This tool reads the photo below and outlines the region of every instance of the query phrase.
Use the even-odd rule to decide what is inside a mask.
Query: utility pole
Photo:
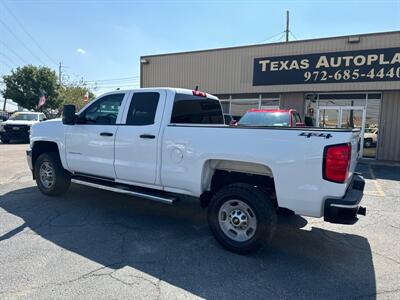
[[[59,84],[61,87],[62,81],[62,64],[63,63],[59,62],[59,70],[58,74],[59,80]]]
[[[289,12],[287,9],[286,14],[286,28],[285,32],[286,36],[286,42],[289,42]]]
[[[68,68],[67,66],[63,65],[62,66],[62,62],[59,62],[59,68],[58,72],[59,82],[60,87],[62,84],[62,80],[63,76],[62,71],[63,68]]]

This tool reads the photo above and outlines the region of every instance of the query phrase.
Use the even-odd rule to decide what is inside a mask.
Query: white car
[[[364,134],[364,147],[368,148],[374,146],[372,145],[376,145],[378,137],[378,128],[366,128]]]
[[[30,130],[32,125],[40,122],[46,120],[45,114],[40,112],[17,112],[12,114],[9,119],[5,121],[0,124],[0,138],[3,143],[8,143],[13,140],[22,140],[26,141],[29,140]]]
[[[76,115],[74,105],[64,106],[63,118],[33,125],[30,147],[27,151],[28,162],[41,192],[47,195],[59,195],[66,192],[71,182],[116,192],[128,194],[168,204],[172,204],[183,195],[197,197],[203,207],[208,207],[208,223],[216,239],[227,249],[240,253],[247,253],[260,247],[271,239],[276,227],[276,217],[278,210],[313,217],[324,217],[325,221],[343,224],[354,224],[357,220],[357,214],[365,214],[365,208],[360,206],[364,187],[364,178],[355,172],[359,148],[359,134],[358,130],[278,127],[234,127],[225,125],[222,108],[217,97],[202,92],[170,88],[148,88],[142,89],[110,92],[92,101]]]

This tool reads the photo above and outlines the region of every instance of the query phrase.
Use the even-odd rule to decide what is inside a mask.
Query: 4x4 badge
[[[298,135],[300,136],[304,136],[308,138],[313,137],[322,137],[328,139],[332,137],[333,137],[330,133],[326,133],[312,132],[303,132]]]

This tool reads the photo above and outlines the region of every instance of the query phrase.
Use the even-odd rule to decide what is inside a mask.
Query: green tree
[[[90,101],[94,99],[95,95],[91,92],[90,93],[89,89],[84,86],[82,82],[78,83],[72,83],[67,85],[60,88],[59,95],[60,102],[61,106],[65,104],[73,104],[77,107],[77,112],[79,110]],[[88,92],[88,101],[84,101],[84,97]],[[61,111],[62,107],[60,107]]]
[[[39,109],[42,111],[48,111],[60,108],[60,100],[58,96],[58,90],[57,77],[56,72],[47,67],[38,67],[31,65],[27,65],[11,71],[11,74],[3,76],[3,79],[5,87],[2,94],[5,99],[11,99],[23,107],[29,109],[37,109],[39,98],[43,92],[46,97],[46,104]]]

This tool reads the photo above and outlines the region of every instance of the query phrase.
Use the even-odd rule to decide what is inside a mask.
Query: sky
[[[290,10],[290,20],[291,40],[297,40],[366,33],[400,30],[400,0],[353,1],[349,0],[315,1],[225,1],[221,0],[211,1],[167,1],[101,0],[95,1],[85,0],[0,0],[0,76],[9,74],[11,70],[28,63],[35,65],[46,65],[58,72],[58,63],[62,62],[63,82],[84,80],[89,87],[98,87],[93,91],[97,94],[118,88],[139,87],[140,56],[145,55],[226,47],[282,41],[285,27],[285,18],[286,10]]]

